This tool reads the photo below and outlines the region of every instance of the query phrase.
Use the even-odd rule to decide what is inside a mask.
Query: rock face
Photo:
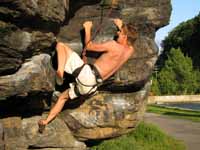
[[[118,136],[126,133],[134,129],[142,118],[145,110],[146,99],[148,95],[150,87],[150,83],[149,78],[154,67],[155,62],[157,58],[158,49],[155,43],[154,38],[156,30],[168,24],[171,11],[170,0],[151,0],[147,1],[137,0],[79,0],[75,1],[71,0],[45,0],[41,1],[35,0],[1,0],[0,3],[0,149],[5,150],[49,149],[54,150],[82,150],[87,149],[84,141],[89,140],[104,139]],[[135,53],[123,67],[102,85],[99,89],[99,93],[91,97],[83,97],[68,102],[60,115],[47,126],[43,134],[38,133],[37,121],[42,117],[46,116],[50,108],[55,103],[57,92],[67,88],[67,85],[70,81],[67,75],[64,87],[55,86],[55,61],[51,54],[55,51],[55,42],[56,40],[68,43],[79,55],[83,47],[82,23],[87,20],[92,20],[94,24],[94,29],[95,41],[103,41],[108,39],[112,39],[116,30],[112,22],[115,17],[122,18],[125,23],[131,23],[137,28],[139,36],[134,45],[135,49]],[[93,53],[87,53],[91,62],[100,55]],[[95,29],[100,29],[97,33]]]

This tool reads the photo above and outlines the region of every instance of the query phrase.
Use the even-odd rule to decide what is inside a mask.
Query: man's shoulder
[[[117,42],[113,40],[109,40],[104,43],[109,44],[113,44],[117,43]]]
[[[107,48],[109,49],[117,46],[117,42],[113,40],[110,40],[103,43],[103,45]]]

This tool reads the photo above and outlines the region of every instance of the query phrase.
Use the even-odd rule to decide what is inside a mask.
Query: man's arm
[[[60,96],[58,100],[52,109],[51,109],[49,114],[47,118],[45,119],[43,119],[39,120],[38,125],[39,123],[39,127],[41,125],[45,126],[46,125],[51,121],[57,116],[59,112],[61,112],[62,109],[65,103],[68,99],[69,97],[68,90],[67,90],[63,92]]]
[[[83,26],[85,30],[85,46],[87,50],[100,52],[104,52],[108,50],[107,47],[108,49],[108,45],[107,43],[109,42],[100,43],[96,43],[92,41],[91,40],[91,36],[92,22],[90,21],[86,21],[83,25]]]

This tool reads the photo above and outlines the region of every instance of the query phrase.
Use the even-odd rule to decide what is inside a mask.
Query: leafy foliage
[[[200,83],[200,71],[199,73],[200,67],[200,13],[196,17],[180,24],[170,32],[168,36],[162,41],[163,51],[158,60],[157,63],[158,68],[160,68],[160,72],[153,76],[153,80],[152,91],[154,94],[161,95],[166,94],[164,95],[177,94],[195,94],[200,92],[200,86],[197,84]]]
[[[200,26],[200,13],[195,17],[194,18],[182,23],[172,30],[169,34],[167,38],[165,38],[162,44],[163,46],[163,50],[164,50],[160,57],[158,61],[158,64],[162,66],[164,65],[164,62],[167,58],[168,53],[169,53],[171,48],[180,48],[184,54],[192,58],[193,63],[195,67],[196,68],[200,68]]]
[[[172,48],[169,52],[167,56],[167,60],[165,62],[164,66],[158,74],[156,79],[154,75],[153,82],[152,91],[158,95],[169,95],[173,94],[177,95],[184,94],[194,94],[199,92],[198,77],[199,72],[195,71],[193,68],[192,61],[190,57],[184,56],[180,49],[176,49]],[[159,88],[159,93],[158,91]]]

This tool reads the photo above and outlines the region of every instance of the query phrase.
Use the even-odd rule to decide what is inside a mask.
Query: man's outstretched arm
[[[87,50],[95,51],[100,52],[104,52],[108,50],[108,45],[107,43],[109,42],[100,43],[96,43],[91,40],[91,36],[92,22],[90,21],[86,21],[83,25],[83,26],[85,30],[85,46]]]
[[[67,90],[63,92],[60,96],[58,100],[52,109],[51,109],[49,114],[47,118],[45,119],[43,119],[39,120],[38,125],[40,126],[44,126],[46,125],[56,117],[61,111],[64,106],[65,102],[69,99],[69,95],[68,92],[69,94],[68,90]]]

